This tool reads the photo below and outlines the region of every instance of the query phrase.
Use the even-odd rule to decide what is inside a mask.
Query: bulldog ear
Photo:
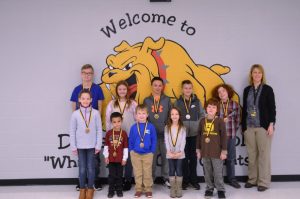
[[[148,50],[158,50],[162,48],[164,46],[165,40],[163,37],[160,38],[156,41],[154,41],[151,37],[147,37],[147,39],[146,37],[141,48],[141,51],[146,52],[148,52]]]
[[[119,52],[129,49],[131,47],[127,42],[123,40],[119,45],[120,46],[116,46],[114,49],[115,52]]]

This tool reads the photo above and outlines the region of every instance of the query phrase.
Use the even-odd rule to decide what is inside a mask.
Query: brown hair
[[[179,130],[178,128],[179,132],[184,125],[181,119],[181,111],[176,107],[172,107],[169,112],[169,115],[167,121],[167,128],[170,133],[171,125],[172,125],[171,112],[172,110],[176,110],[179,114],[179,121],[178,119]]]
[[[124,80],[122,80],[118,82],[116,86],[116,98],[117,98],[114,103],[114,107],[119,107],[119,101],[120,97],[118,93],[118,91],[117,91],[119,86],[124,85],[127,89],[126,102],[128,106],[126,107],[129,108],[131,104],[131,100],[129,96],[129,88],[128,83]]]
[[[182,87],[186,84],[190,84],[193,85],[191,81],[189,80],[183,80],[181,84],[181,88]]]
[[[226,90],[228,94],[228,98],[231,99],[232,99],[232,98],[234,94],[234,90],[232,86],[228,84],[219,84],[221,85],[217,85],[212,91],[212,96],[215,98],[220,100],[218,91],[221,87],[225,89]]]
[[[78,96],[79,99],[82,95],[83,94],[87,94],[91,97],[89,98],[92,98],[91,92],[88,90],[85,89],[81,90],[81,91]]]
[[[94,71],[94,69],[92,65],[90,64],[86,64],[82,66],[81,71],[85,70],[86,69],[92,69],[93,73]]]
[[[205,104],[205,111],[207,109],[208,105],[210,105],[217,106],[217,110],[219,110],[219,101],[215,98],[211,98],[207,100]]]
[[[253,82],[252,73],[254,69],[258,69],[262,74],[262,78],[261,82],[264,84],[266,84],[266,79],[264,69],[262,65],[260,64],[255,64],[253,65],[252,65],[250,70],[248,80],[250,85],[253,85]]]
[[[146,105],[144,104],[140,104],[138,105],[137,105],[136,109],[136,113],[140,110],[146,110],[147,114],[148,112],[148,110]]]

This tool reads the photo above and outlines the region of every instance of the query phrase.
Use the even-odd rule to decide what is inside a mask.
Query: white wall
[[[145,37],[150,36],[156,39],[162,36],[180,43],[185,48],[196,63],[208,66],[218,63],[231,67],[231,72],[223,77],[226,82],[232,84],[241,97],[243,88],[247,85],[247,77],[250,66],[255,63],[263,63],[267,76],[267,82],[274,88],[277,106],[277,124],[272,149],[272,175],[300,174],[299,161],[300,156],[298,146],[300,135],[297,128],[300,96],[299,89],[300,15],[300,1],[294,0],[254,0],[250,1],[230,0],[225,1],[185,0],[175,0],[171,3],[151,3],[147,0],[115,0],[81,1],[67,0],[63,1],[29,0],[25,1],[11,0],[1,0],[0,5],[0,62],[1,72],[0,83],[1,87],[0,98],[1,109],[0,114],[0,179],[47,178],[77,178],[77,168],[53,169],[50,162],[44,161],[44,156],[62,157],[66,155],[74,159],[69,148],[60,150],[58,135],[67,133],[71,109],[69,99],[73,87],[80,83],[80,67],[86,63],[90,63],[97,69],[95,82],[100,83],[101,72],[106,66],[106,58],[121,41],[125,40],[132,44],[143,41]],[[125,17],[125,13],[155,13],[175,16],[177,20],[174,25],[143,23],[120,30],[109,39],[99,29],[108,25],[110,19],[118,20]],[[180,30],[180,23],[185,20],[196,29],[196,33],[191,37]],[[247,175],[246,166],[237,166],[237,175]],[[245,157],[245,147],[238,147],[238,153]],[[67,137],[62,141],[67,144]],[[199,175],[203,172],[199,169]]]

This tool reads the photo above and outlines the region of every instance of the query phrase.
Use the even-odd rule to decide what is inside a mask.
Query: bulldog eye
[[[109,68],[111,70],[115,69],[113,67],[109,65],[108,69]]]
[[[125,71],[130,70],[128,69],[132,68],[133,64],[131,63],[127,64],[122,70]]]

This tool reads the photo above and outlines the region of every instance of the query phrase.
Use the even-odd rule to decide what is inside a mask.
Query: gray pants
[[[202,158],[204,171],[204,175],[205,181],[207,185],[206,190],[212,190],[215,188],[219,191],[225,191],[225,189],[223,179],[223,162],[221,159],[211,158]]]
[[[164,142],[164,138],[158,138],[157,141],[156,150],[153,158],[152,173],[153,179],[154,181],[156,174],[155,176],[156,167],[158,166],[157,163],[158,155],[160,155],[161,161],[161,175],[164,179],[168,179],[169,177],[168,172],[169,170],[168,165],[168,161],[166,157],[166,147]]]

